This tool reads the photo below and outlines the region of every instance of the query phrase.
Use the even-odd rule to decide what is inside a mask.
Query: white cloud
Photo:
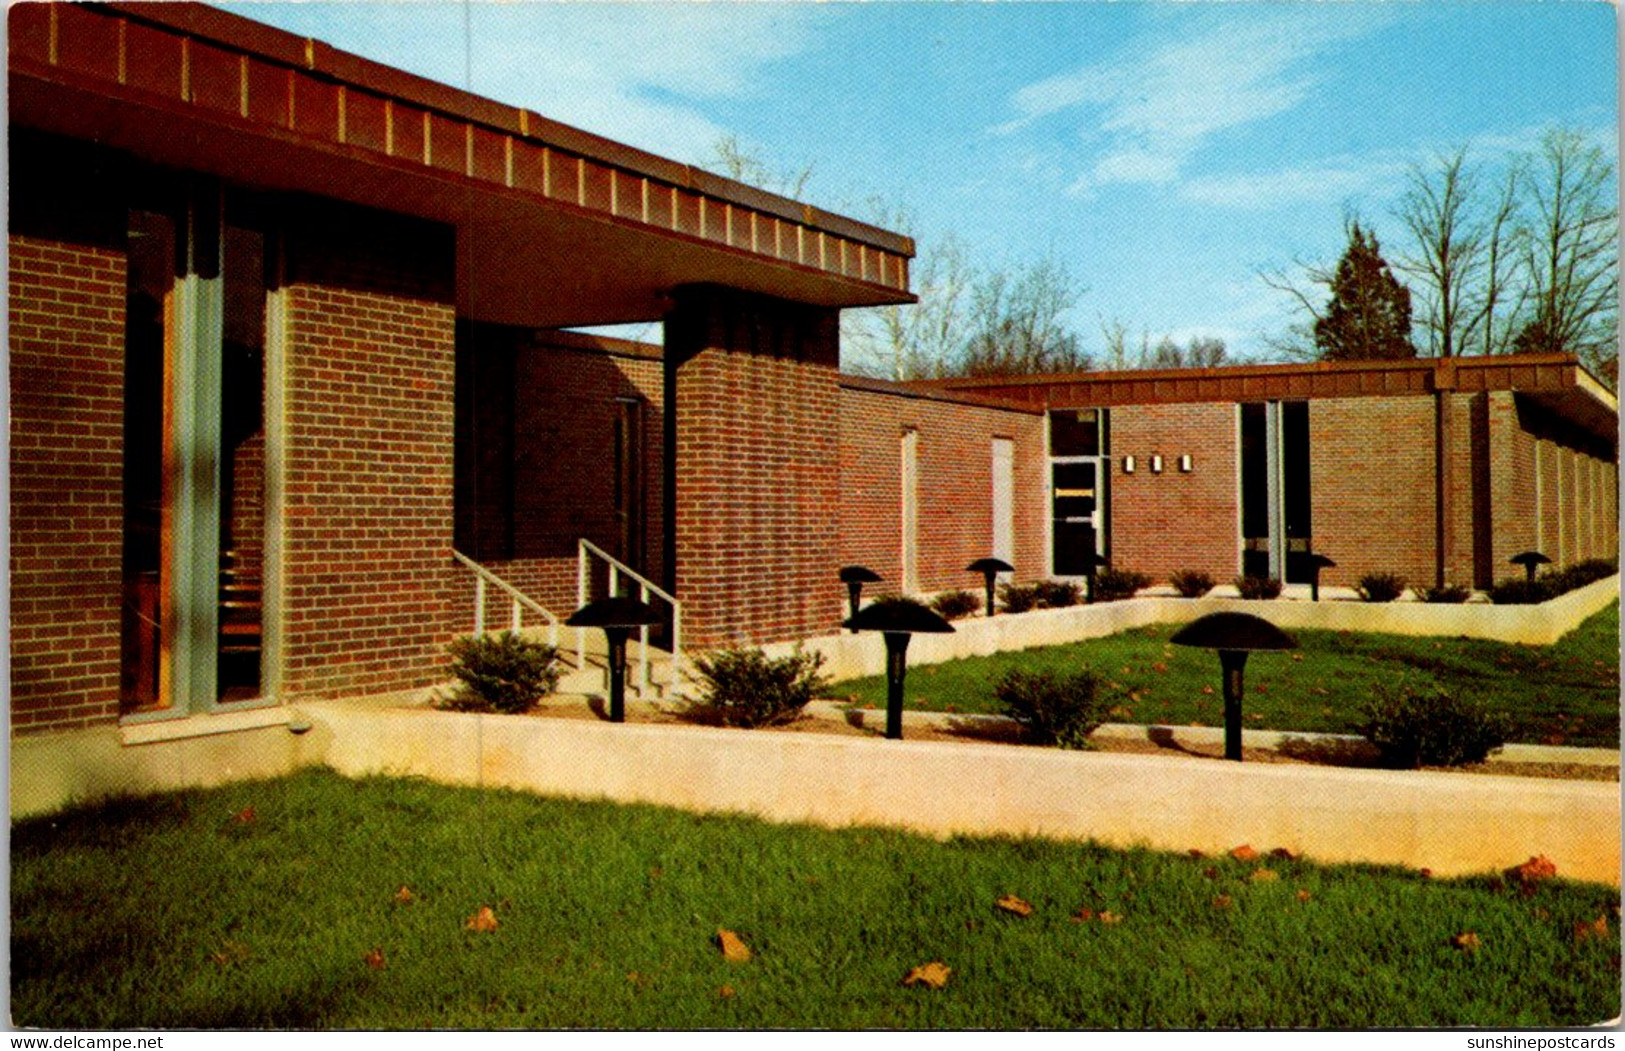
[[[1159,43],[1137,42],[1114,59],[1026,85],[1011,98],[1019,116],[993,130],[1008,135],[1046,118],[1082,110],[1085,144],[1098,144],[1072,188],[1076,194],[1114,183],[1165,184],[1177,179],[1193,156],[1218,135],[1288,112],[1307,99],[1320,81],[1315,61],[1330,45],[1371,31],[1377,23],[1369,18],[1329,17],[1302,9],[1235,8],[1199,19],[1185,36]],[[1189,19],[1161,23],[1193,26]]]
[[[1336,159],[1298,167],[1272,171],[1208,175],[1186,178],[1180,185],[1180,196],[1199,204],[1231,208],[1264,208],[1343,201],[1364,196],[1374,196],[1393,187],[1407,169],[1407,162],[1393,157],[1377,157]]]

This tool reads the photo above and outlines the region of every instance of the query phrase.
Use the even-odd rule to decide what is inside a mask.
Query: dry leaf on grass
[[[1296,893],[1297,901],[1305,903],[1312,899],[1312,893],[1305,889],[1299,889]]]
[[[465,923],[466,929],[483,932],[495,931],[499,926],[498,921],[493,909],[488,906],[482,906],[475,914],[469,917]]]
[[[1231,850],[1230,855],[1233,859],[1244,862],[1256,860],[1259,856],[1259,852],[1249,845],[1243,844]]]
[[[1465,952],[1476,952],[1482,944],[1477,934],[1471,931],[1459,933],[1452,937],[1450,943],[1453,947]]]
[[[1557,870],[1555,863],[1545,855],[1531,856],[1527,861],[1506,871],[1506,875],[1528,888],[1542,881],[1556,876]]]
[[[1216,909],[1227,909],[1233,906],[1233,898],[1229,895],[1218,895],[1212,901],[1212,907]]]
[[[1594,920],[1589,923],[1581,922],[1575,924],[1574,931],[1574,940],[1579,943],[1593,938],[1607,940],[1609,936],[1609,925],[1606,915],[1600,915]]]
[[[232,821],[237,824],[251,824],[256,822],[257,818],[257,814],[254,806],[250,805],[232,816]]]
[[[718,997],[722,999],[732,999],[736,994],[736,990],[730,985],[725,984],[719,987],[717,991]]]
[[[1097,916],[1098,921],[1105,925],[1116,925],[1122,922],[1123,916],[1107,911],[1102,911]]]
[[[1273,870],[1261,867],[1256,869],[1250,874],[1249,879],[1253,882],[1273,882],[1278,881],[1279,875]]]
[[[1017,896],[1007,894],[995,901],[995,907],[1005,912],[1022,917],[1030,916],[1034,910],[1032,905]]]
[[[407,885],[402,884],[393,897],[396,904],[403,905],[412,904],[416,899],[416,897]]]
[[[932,961],[912,968],[901,982],[905,986],[923,985],[933,989],[945,988],[952,970],[940,961]]]
[[[1087,907],[1082,907],[1070,917],[1073,922],[1078,923],[1083,923],[1088,922],[1094,919],[1095,914],[1093,910]]]
[[[367,967],[378,970],[384,969],[386,965],[385,957],[381,947],[375,947],[363,955],[363,960]]]
[[[746,962],[753,958],[753,954],[736,933],[726,929],[718,929],[716,938],[725,960],[732,962]]]

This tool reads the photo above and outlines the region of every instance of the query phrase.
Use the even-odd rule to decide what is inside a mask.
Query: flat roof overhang
[[[672,289],[691,284],[723,285],[814,305],[839,308],[907,303],[911,239],[766,193],[200,4],[15,4],[8,10],[11,123],[94,142],[158,165],[202,172],[257,189],[318,195],[452,224],[458,232],[458,312],[476,320],[541,328],[656,320],[669,310]]]
[[[1228,366],[1203,368],[1078,372],[1009,377],[973,377],[921,382],[922,387],[988,396],[1048,408],[1107,407],[1129,405],[1417,395],[1441,392],[1514,391],[1612,444],[1618,444],[1618,398],[1571,356],[1554,353],[1500,356]]]

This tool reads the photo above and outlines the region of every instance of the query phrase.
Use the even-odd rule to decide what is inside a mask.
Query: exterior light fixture
[[[884,634],[887,653],[887,720],[886,739],[902,739],[903,690],[906,671],[906,650],[912,633],[952,633],[956,630],[942,617],[920,603],[904,598],[890,598],[875,602],[847,621],[844,626],[856,631],[878,631]]]
[[[1192,457],[1188,454],[1178,457],[1178,468],[1181,473],[1191,473],[1193,465]]]
[[[1531,550],[1520,553],[1509,559],[1510,563],[1523,566],[1526,572],[1526,580],[1534,581],[1538,565],[1550,564],[1551,559],[1540,552]]]
[[[840,580],[848,586],[850,617],[856,617],[860,607],[861,594],[864,583],[878,582],[882,579],[879,574],[861,565],[851,565],[840,568],[838,575]]]
[[[1131,474],[1135,472],[1136,466],[1136,458],[1132,455],[1125,455],[1122,459],[1122,472],[1125,474]]]
[[[987,557],[976,560],[965,568],[968,572],[980,572],[985,578],[986,601],[986,616],[991,617],[995,614],[994,599],[995,583],[997,575],[1002,572],[1012,572],[1014,567],[999,558]]]
[[[624,722],[625,648],[631,628],[659,624],[662,619],[658,612],[645,603],[623,596],[614,596],[589,603],[572,613],[563,623],[572,627],[598,627],[605,631],[610,676],[609,689],[609,718],[611,722]]]
[[[1161,455],[1155,454],[1150,457],[1150,468],[1153,473],[1161,473],[1163,469],[1163,459]]]
[[[1234,612],[1207,614],[1190,623],[1170,637],[1169,641],[1174,644],[1218,650],[1222,668],[1225,729],[1225,759],[1240,762],[1242,758],[1242,722],[1243,672],[1248,655],[1253,651],[1278,651],[1298,648],[1295,639],[1270,623],[1254,615]]]
[[[1321,571],[1325,568],[1335,567],[1336,563],[1324,554],[1317,553],[1309,555],[1305,563],[1309,568],[1310,573],[1311,595],[1312,601],[1319,601],[1319,581]]]

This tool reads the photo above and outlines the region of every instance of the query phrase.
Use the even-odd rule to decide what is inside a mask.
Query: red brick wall
[[[9,238],[10,468],[10,638],[12,726],[18,730],[71,729],[117,718],[120,674],[123,371],[125,264],[122,252],[14,235]]]
[[[1363,397],[1312,400],[1309,404],[1313,536],[1315,549],[1338,562],[1322,574],[1323,585],[1352,586],[1367,572],[1401,573],[1413,586],[1432,584],[1436,574],[1436,538],[1435,411],[1432,397]]]
[[[666,400],[675,423],[673,533],[677,595],[684,604],[684,637],[697,646],[748,644],[827,632],[840,618],[837,572],[838,446],[837,313],[714,288],[680,289],[678,304],[666,321]]]
[[[1040,579],[1045,575],[1045,452],[1043,416],[848,386],[840,391],[840,564],[862,564],[882,575],[884,582],[870,586],[876,594],[902,591],[901,440],[905,429],[917,432],[917,577],[923,592],[957,589],[982,590],[982,576],[965,572],[968,563],[992,553],[992,439],[1009,437],[1013,442],[1014,567],[1018,580]]]
[[[353,694],[408,688],[444,677],[444,644],[454,630],[450,602],[454,570],[451,562],[454,318],[451,305],[407,296],[299,283],[285,289],[286,333],[282,612],[283,698]]]
[[[1476,567],[1477,552],[1474,528],[1475,510],[1483,501],[1478,492],[1478,475],[1475,471],[1473,440],[1473,394],[1448,394],[1446,405],[1446,460],[1448,467],[1448,512],[1445,527],[1447,532],[1444,582],[1473,585],[1477,576]],[[1438,582],[1435,573],[1415,581],[1418,586],[1429,586]]]
[[[1161,582],[1179,570],[1201,570],[1226,583],[1239,573],[1239,512],[1237,406],[1231,403],[1120,406],[1110,410],[1110,538],[1113,566],[1149,574]],[[1130,475],[1120,470],[1124,455],[1135,455],[1138,469]],[[1176,460],[1183,454],[1193,457],[1193,471],[1181,474]],[[1161,475],[1150,472],[1150,456],[1162,455],[1165,467]]]
[[[645,512],[643,552],[625,560],[658,585],[662,578],[664,411],[663,365],[658,355],[617,354],[548,344],[541,334],[516,351],[515,559],[486,562],[491,569],[562,618],[577,608],[577,540],[583,537],[614,554],[620,531],[614,508],[614,432],[617,396],[643,399],[642,494]],[[511,603],[494,595],[488,599],[487,624],[507,624]],[[458,616],[472,621],[472,586],[466,606],[459,601]]]

